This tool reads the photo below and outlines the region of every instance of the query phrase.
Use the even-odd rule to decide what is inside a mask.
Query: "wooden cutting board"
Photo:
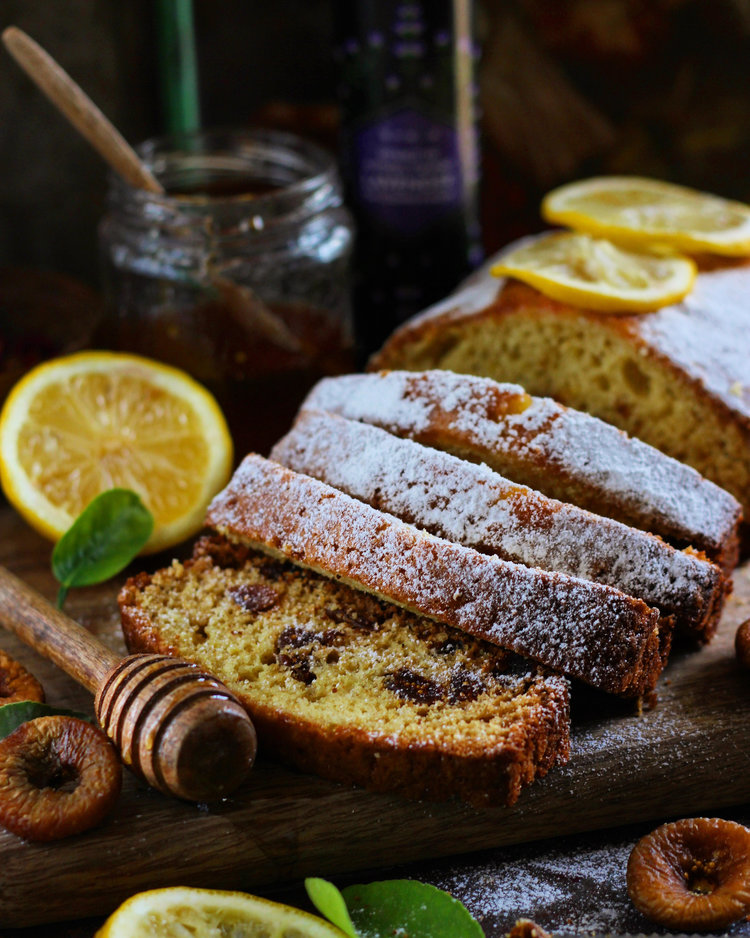
[[[237,795],[212,809],[179,803],[149,790],[127,773],[123,793],[113,817],[95,831],[47,845],[29,845],[0,829],[0,927],[21,926],[108,913],[126,897],[142,889],[175,884],[250,889],[296,880],[306,875],[335,875],[640,821],[699,814],[718,815],[724,807],[750,802],[750,673],[739,670],[732,647],[736,626],[750,615],[750,565],[735,576],[735,592],[728,603],[716,640],[700,653],[676,653],[659,684],[659,704],[639,717],[630,707],[576,687],[574,694],[574,723],[571,762],[530,787],[514,807],[479,811],[460,804],[414,803],[336,785],[280,767],[261,757],[249,781]],[[51,599],[57,590],[49,571],[50,548],[7,508],[0,508],[0,561]],[[124,653],[116,604],[117,584],[71,592],[65,610],[116,651]],[[26,664],[45,685],[49,702],[91,712],[91,697],[62,673],[0,629],[0,646]],[[167,562],[161,556],[151,566]]]

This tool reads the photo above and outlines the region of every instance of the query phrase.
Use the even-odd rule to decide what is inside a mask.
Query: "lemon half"
[[[139,893],[124,902],[107,920],[97,933],[96,938],[215,938],[231,935],[235,938],[345,938],[344,933],[321,918],[291,907],[239,892],[181,887],[171,887]]]
[[[501,257],[491,270],[496,276],[511,276],[527,283],[551,298],[577,306],[603,312],[647,312],[678,301],[692,289],[697,267],[688,258],[654,252],[637,252],[621,248],[604,239],[576,233],[556,233],[541,236],[528,241]]]
[[[688,253],[705,252],[730,256],[750,256],[750,206],[689,188],[653,179],[633,176],[605,176],[581,180],[560,187],[547,194],[542,202],[541,212],[546,221],[632,245],[644,245],[651,242],[658,242]]]
[[[94,497],[115,486],[134,490],[154,515],[155,527],[145,552],[162,550],[192,535],[201,527],[208,502],[226,483],[232,467],[233,445],[224,417],[213,395],[183,372],[146,358],[119,353],[85,352],[48,361],[29,372],[11,391],[0,415],[0,481],[7,498],[38,532],[57,541]]]

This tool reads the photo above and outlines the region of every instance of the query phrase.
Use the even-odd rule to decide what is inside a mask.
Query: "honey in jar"
[[[349,279],[353,227],[343,201],[335,162],[324,150],[295,136],[271,131],[203,132],[176,143],[167,139],[150,141],[139,148],[141,157],[164,187],[166,195],[134,189],[117,177],[111,180],[107,211],[99,230],[105,288],[110,310],[98,344],[154,357],[185,370],[215,393],[228,419],[239,460],[246,451],[266,452],[287,429],[307,390],[322,376],[351,370],[353,363]]]

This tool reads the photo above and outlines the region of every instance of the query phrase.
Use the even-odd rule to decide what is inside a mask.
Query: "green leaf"
[[[142,549],[153,531],[154,519],[137,494],[129,490],[115,488],[104,492],[91,501],[55,546],[52,556],[52,571],[61,585],[57,605],[61,608],[70,587],[93,585],[104,581],[120,572]]]
[[[18,701],[0,706],[0,739],[3,739],[23,723],[38,717],[53,715],[73,716],[92,723],[91,717],[85,714],[67,709],[54,707],[47,704],[34,701]]]
[[[342,894],[335,885],[322,878],[306,878],[304,882],[307,893],[310,899],[319,911],[331,922],[352,938],[358,938],[347,909],[346,903]]]
[[[409,880],[390,880],[346,887],[342,892],[351,918],[359,938],[392,938],[400,936],[411,938],[483,938],[483,930],[460,901],[431,885]]]

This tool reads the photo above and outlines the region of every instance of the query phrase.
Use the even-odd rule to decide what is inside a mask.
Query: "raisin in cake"
[[[569,694],[566,679],[542,672],[496,647],[300,568],[215,537],[198,541],[192,560],[129,579],[119,596],[125,638],[130,650],[174,654],[196,662],[221,679],[245,705],[255,723],[263,753],[272,752],[289,765],[336,781],[417,798],[461,798],[477,805],[513,804],[522,787],[568,758]]]
[[[452,296],[401,326],[373,359],[372,368],[446,369],[520,383],[533,395],[548,395],[564,404],[593,414],[686,463],[734,495],[750,518],[750,267],[749,263],[714,261],[700,272],[691,293],[679,303],[642,315],[615,315],[592,312],[547,298],[531,287],[514,280],[497,280],[486,267]]]

